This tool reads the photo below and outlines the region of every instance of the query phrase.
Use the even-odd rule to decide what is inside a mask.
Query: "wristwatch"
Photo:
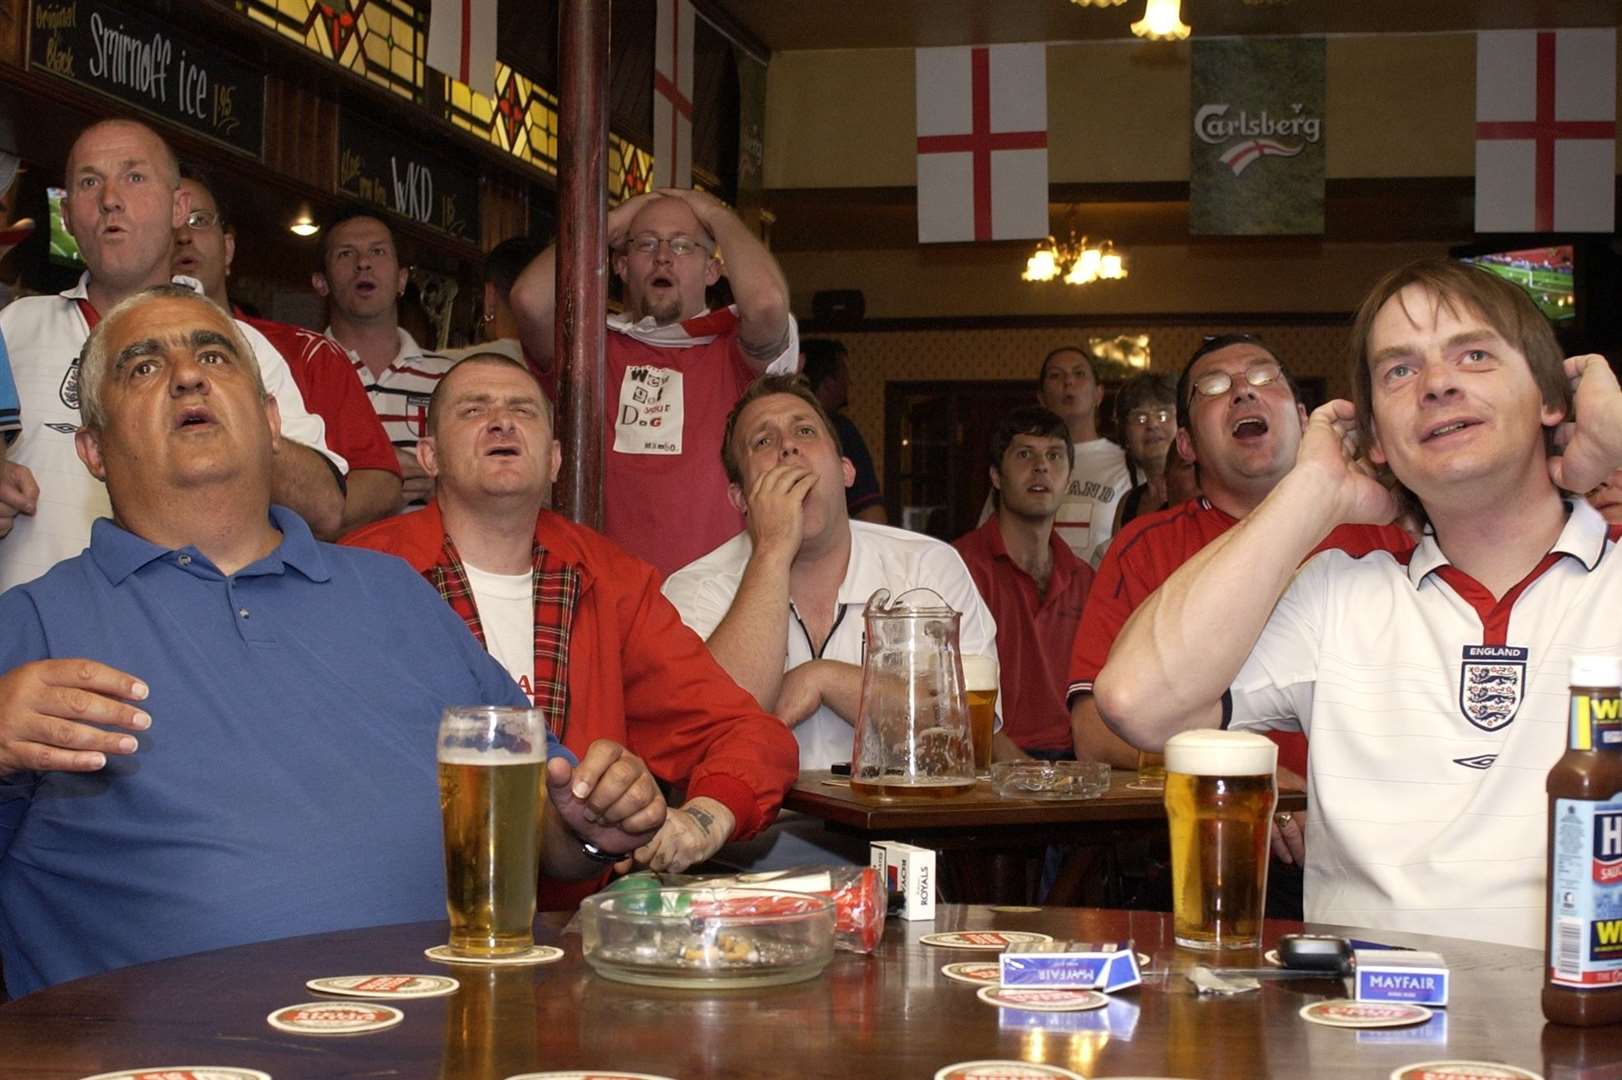
[[[616,853],[604,850],[587,840],[582,839],[580,845],[582,853],[590,860],[607,865],[622,861],[631,857],[633,853]]]

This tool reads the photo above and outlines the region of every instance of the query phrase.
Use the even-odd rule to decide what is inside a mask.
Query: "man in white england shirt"
[[[1092,690],[1104,720],[1135,745],[1157,750],[1171,734],[1188,727],[1303,728],[1311,737],[1305,907],[1307,920],[1536,946],[1543,940],[1546,806],[1543,777],[1565,748],[1568,664],[1574,653],[1622,654],[1621,526],[1609,525],[1580,495],[1622,464],[1622,391],[1603,356],[1562,357],[1551,329],[1523,291],[1477,268],[1434,258],[1405,266],[1381,279],[1360,309],[1352,331],[1354,404],[1335,400],[1313,413],[1294,468],[1253,511],[1182,566],[1128,620]],[[1426,526],[1412,553],[1326,551],[1295,567],[1333,526],[1393,521],[1401,508]],[[1551,452],[1565,429],[1571,432],[1560,457]]]
[[[88,269],[77,286],[58,295],[21,298],[0,311],[0,331],[8,346],[22,404],[22,432],[12,449],[0,495],[16,513],[14,527],[0,543],[0,591],[40,576],[60,560],[78,554],[89,541],[92,521],[110,513],[105,487],[84,469],[73,446],[79,417],[78,355],[100,313],[147,287],[170,281],[173,234],[190,209],[179,189],[179,171],[172,150],[152,129],[132,120],[106,120],[91,125],[81,133],[68,154],[63,222],[75,239]],[[267,391],[278,401],[286,436],[274,458],[272,500],[297,512],[317,535],[334,536],[340,528],[344,500],[339,480],[344,459],[325,450],[323,421],[308,413],[282,357],[256,330],[238,323],[260,365]],[[36,492],[33,512],[11,500],[18,490]]]
[[[724,417],[753,379],[763,373],[792,373],[798,363],[798,340],[782,272],[766,248],[729,209],[702,191],[666,189],[634,197],[608,213],[606,225],[613,269],[624,285],[625,315],[610,317],[605,360],[604,533],[667,575],[738,532],[744,522],[729,499],[719,456]],[[554,362],[556,248],[548,247],[525,270],[510,294],[525,353],[545,374]],[[706,291],[724,271],[736,303],[713,311],[706,308]]]

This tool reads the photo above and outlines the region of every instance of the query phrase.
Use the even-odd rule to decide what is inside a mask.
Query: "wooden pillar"
[[[607,198],[607,97],[610,36],[610,0],[561,0],[559,46],[559,176],[555,335],[560,371],[562,466],[558,505],[572,520],[597,529],[602,527],[603,490],[604,356],[607,280],[605,222]]]

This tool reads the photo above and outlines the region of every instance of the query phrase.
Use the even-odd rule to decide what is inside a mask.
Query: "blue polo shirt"
[[[20,400],[11,369],[3,337],[0,337],[0,447],[14,440],[21,427],[20,408]]]
[[[438,719],[446,705],[484,703],[529,707],[527,698],[429,585],[400,559],[316,542],[299,516],[275,506],[270,516],[284,538],[270,555],[226,578],[196,548],[161,549],[102,518],[94,523],[89,550],[0,597],[0,673],[35,659],[89,656],[146,681],[152,724],[135,755],[115,756],[97,773],[16,773],[0,779],[0,955],[11,995],[124,965],[279,937],[446,917],[434,746]],[[573,756],[549,738],[552,755]]]

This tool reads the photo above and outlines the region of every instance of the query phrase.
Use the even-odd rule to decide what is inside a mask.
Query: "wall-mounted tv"
[[[1463,256],[1463,261],[1470,262],[1503,278],[1522,288],[1547,318],[1558,324],[1575,319],[1577,312],[1575,252],[1572,244],[1488,252]]]

